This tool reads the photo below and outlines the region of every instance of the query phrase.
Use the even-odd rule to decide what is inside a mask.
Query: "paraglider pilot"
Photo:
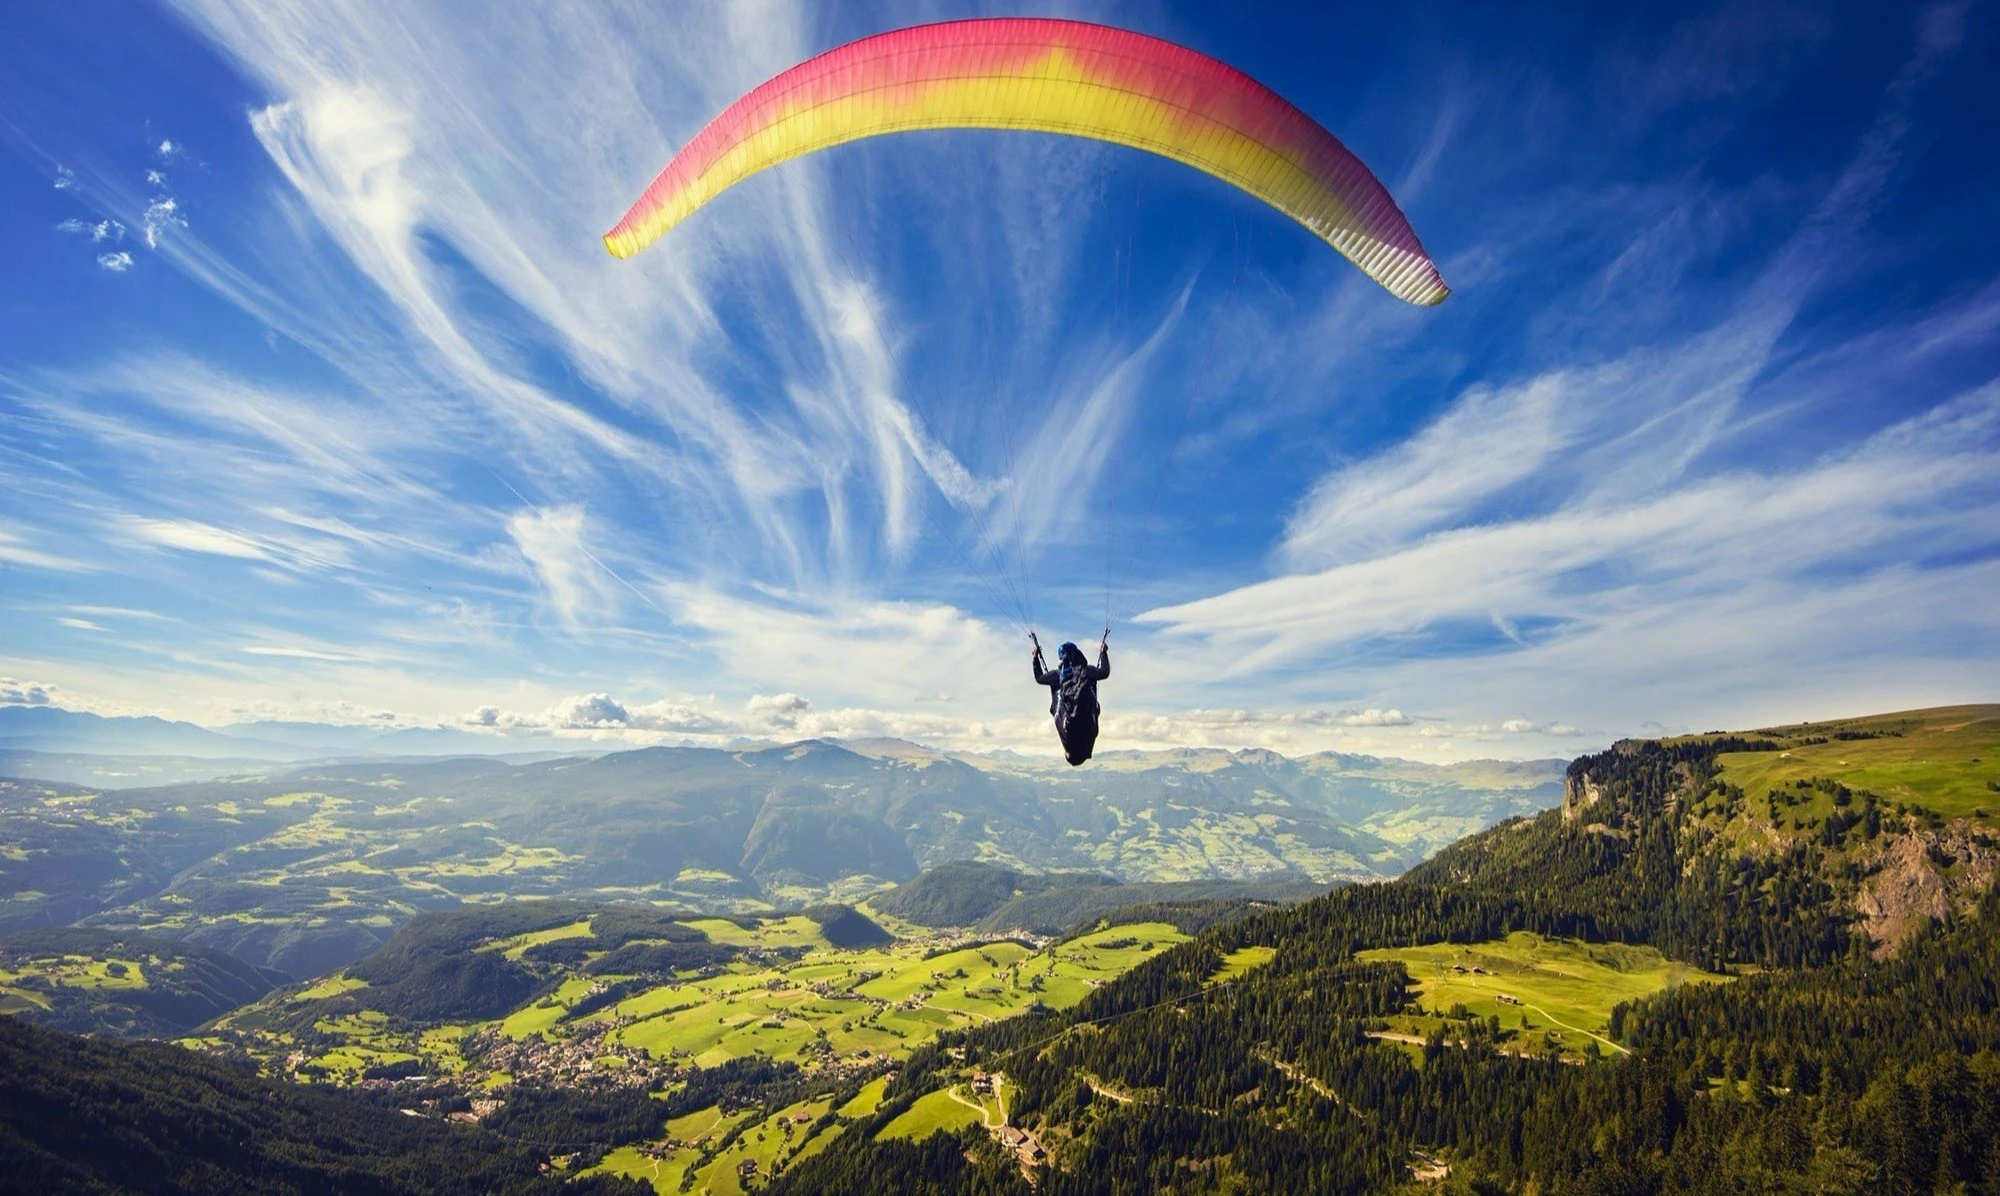
[[[1100,708],[1097,696],[1097,684],[1110,676],[1108,641],[1100,643],[1098,663],[1093,666],[1074,642],[1063,642],[1058,653],[1058,668],[1045,670],[1042,649],[1031,633],[1035,645],[1031,661],[1035,683],[1052,688],[1050,710],[1068,762],[1072,766],[1081,765],[1091,757],[1098,731]]]

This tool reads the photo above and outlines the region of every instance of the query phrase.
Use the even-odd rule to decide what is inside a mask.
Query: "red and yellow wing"
[[[820,55],[773,78],[732,104],[676,155],[604,241],[619,258],[637,253],[731,185],[783,161],[833,145],[887,133],[938,128],[1020,129],[1085,137],[1150,151],[1222,178],[1301,222],[1398,297],[1423,306],[1441,302],[1450,291],[1386,188],[1329,131],[1271,90],[1221,62],[1156,38],[1089,23],[1048,19],[985,19],[919,26],[865,38]]]

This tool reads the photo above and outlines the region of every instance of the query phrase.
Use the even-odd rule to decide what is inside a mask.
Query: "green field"
[[[368,987],[339,974],[230,1013],[203,1046],[243,1049],[275,1075],[350,1084],[391,1066],[446,1078],[468,1094],[504,1099],[512,1086],[611,1071],[669,1082],[687,1063],[706,1067],[749,1056],[865,1072],[902,1058],[946,1030],[969,1028],[1020,1013],[1037,1003],[1062,1009],[1187,937],[1165,922],[1119,925],[1041,947],[1014,940],[983,942],[929,936],[856,951],[832,947],[809,918],[789,917],[758,920],[691,919],[684,923],[746,952],[574,1016],[576,1003],[630,977],[589,974],[566,965],[544,964],[550,989],[500,1018],[463,1024],[417,1025],[359,1005]],[[617,1149],[602,1159],[599,1170],[644,1180],[660,1191],[738,1192],[746,1162],[764,1179],[877,1110],[888,1081],[878,1074],[835,1111],[830,1093],[768,1116],[745,1109],[726,1118],[714,1106],[670,1123],[662,1140]],[[920,1136],[941,1127],[1005,1120],[999,1098],[962,1092],[927,1099],[893,1123],[894,1136]],[[583,937],[592,931],[588,919],[485,942],[472,950],[512,955],[540,943]],[[1254,951],[1230,958],[1239,969],[1257,965],[1268,956]]]
[[[52,985],[82,989],[139,990],[147,987],[145,969],[147,964],[135,959],[104,958],[98,959],[83,955],[65,955],[24,960],[15,969],[0,968],[0,987],[12,986],[33,975]]]
[[[51,1009],[50,995],[24,982],[31,980],[50,988],[97,992],[138,991],[148,988],[146,967],[169,967],[157,961],[111,958],[98,959],[83,955],[67,954],[13,960],[13,967],[0,967],[0,1014]]]
[[[889,1122],[878,1134],[878,1138],[918,1140],[938,1132],[946,1132],[981,1122],[980,1111],[955,1098],[951,1089],[929,1093],[915,1101],[909,1109]]]
[[[1236,950],[1223,957],[1223,965],[1211,979],[1215,981],[1230,980],[1268,963],[1275,957],[1277,951],[1273,947],[1252,945]]]
[[[293,994],[290,1000],[297,1001],[317,1000],[368,987],[367,981],[335,974]]]
[[[2000,705],[1938,708],[1876,717],[1769,728],[1765,732],[1792,743],[1782,751],[1726,753],[1718,757],[1725,778],[1753,798],[1817,778],[1829,778],[1856,790],[1872,792],[1889,801],[1918,804],[1949,817],[1980,817],[1993,822],[2000,810],[2000,734]],[[1820,817],[1831,808],[1831,799],[1822,795]],[[1841,733],[1871,737],[1838,739]],[[1799,742],[1820,738],[1826,743]]]
[[[857,1119],[874,1113],[881,1103],[887,1083],[887,1077],[877,1077],[862,1088],[861,1093],[835,1111],[842,1117]]]
[[[565,939],[589,937],[592,932],[590,919],[584,919],[574,923],[516,936],[488,945],[485,949],[499,951],[509,960],[519,960],[529,948],[541,944]]]
[[[597,983],[594,978],[583,976],[569,976],[554,992],[532,1004],[515,1011],[500,1023],[501,1032],[512,1039],[550,1030],[568,1013],[569,1007],[584,996]]]
[[[1038,952],[1010,941],[950,951],[928,958],[922,944],[902,943],[859,951],[838,951],[821,943],[797,963],[737,964],[719,976],[657,988],[630,998],[599,1016],[635,1019],[612,1033],[612,1040],[659,1057],[683,1057],[705,1066],[754,1053],[782,1059],[813,1050],[837,1056],[901,1057],[942,1030],[968,1027],[1010,1016],[1038,1001],[1056,1009],[1075,1004],[1096,987],[1187,937],[1162,922],[1103,929]],[[797,918],[771,924],[763,941],[800,939],[811,922]],[[537,1025],[523,1013],[509,1019],[509,1029]],[[752,935],[731,923],[720,923],[736,933]]]
[[[1499,1017],[1504,1030],[1530,1029],[1562,1031],[1565,1047],[1583,1047],[1570,1036],[1604,1037],[1611,1012],[1616,1005],[1684,983],[1709,983],[1728,979],[1668,959],[1655,949],[1615,943],[1601,944],[1546,938],[1523,930],[1498,941],[1370,950],[1356,955],[1362,961],[1401,961],[1415,985],[1417,1002],[1426,1013],[1447,1014],[1462,1004],[1466,1013],[1478,1018]]]

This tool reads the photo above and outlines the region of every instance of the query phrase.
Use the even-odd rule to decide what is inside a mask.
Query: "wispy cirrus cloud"
[[[268,549],[249,536],[194,520],[180,519],[159,519],[127,515],[118,522],[125,534],[142,543],[188,552],[250,560],[274,560]]]
[[[94,568],[89,563],[36,548],[21,535],[0,523],[0,563],[59,571],[76,571]]]

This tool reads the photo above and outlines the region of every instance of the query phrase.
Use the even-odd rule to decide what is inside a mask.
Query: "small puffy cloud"
[[[460,725],[500,730],[541,731],[640,732],[662,734],[712,736],[729,734],[736,729],[733,723],[713,713],[685,703],[663,700],[641,705],[628,705],[603,692],[566,697],[538,715],[511,712],[494,705],[484,705],[459,719]]]
[[[1398,709],[1379,709],[1371,708],[1366,710],[1346,713],[1339,717],[1340,725],[1354,727],[1385,727],[1410,725],[1414,720]]]
[[[790,729],[798,725],[799,718],[811,709],[811,702],[797,693],[788,692],[775,695],[754,695],[746,702],[745,711],[752,721],[765,723],[774,728]]]
[[[123,273],[129,270],[134,263],[134,257],[127,251],[117,251],[99,255],[96,262],[104,269],[114,273]]]
[[[811,708],[811,702],[800,695],[790,692],[774,695],[753,695],[746,703],[745,710],[752,715],[796,715]]]
[[[146,180],[149,185],[160,187],[165,187],[168,181],[164,172],[157,170],[149,170],[146,174]]]
[[[9,677],[0,677],[0,705],[24,705],[37,706],[54,704],[55,687],[35,682],[24,681]]]
[[[123,240],[126,230],[124,225],[116,220],[108,219],[92,222],[71,218],[61,222],[56,226],[59,231],[72,234],[88,236],[93,243],[101,243],[108,240],[115,243]]]
[[[731,729],[731,725],[722,718],[688,705],[664,701],[629,708],[627,725],[636,729],[666,733],[711,735],[725,733]]]
[[[156,152],[161,159],[170,161],[185,155],[185,149],[181,144],[169,139],[163,139],[157,147]]]
[[[148,249],[156,249],[163,234],[173,229],[185,229],[188,223],[181,213],[177,200],[170,196],[161,196],[151,201],[143,212],[141,222],[141,235]]]
[[[1574,736],[1582,734],[1581,730],[1564,722],[1540,723],[1525,719],[1516,718],[1507,720],[1500,724],[1500,731],[1511,735],[1534,734],[1554,736]]]
[[[75,187],[75,178],[73,170],[64,166],[57,166],[53,186],[58,190],[69,190]]]
[[[557,704],[550,712],[550,721],[555,726],[573,729],[596,729],[628,726],[629,713],[625,706],[603,693],[587,695],[570,697]]]

